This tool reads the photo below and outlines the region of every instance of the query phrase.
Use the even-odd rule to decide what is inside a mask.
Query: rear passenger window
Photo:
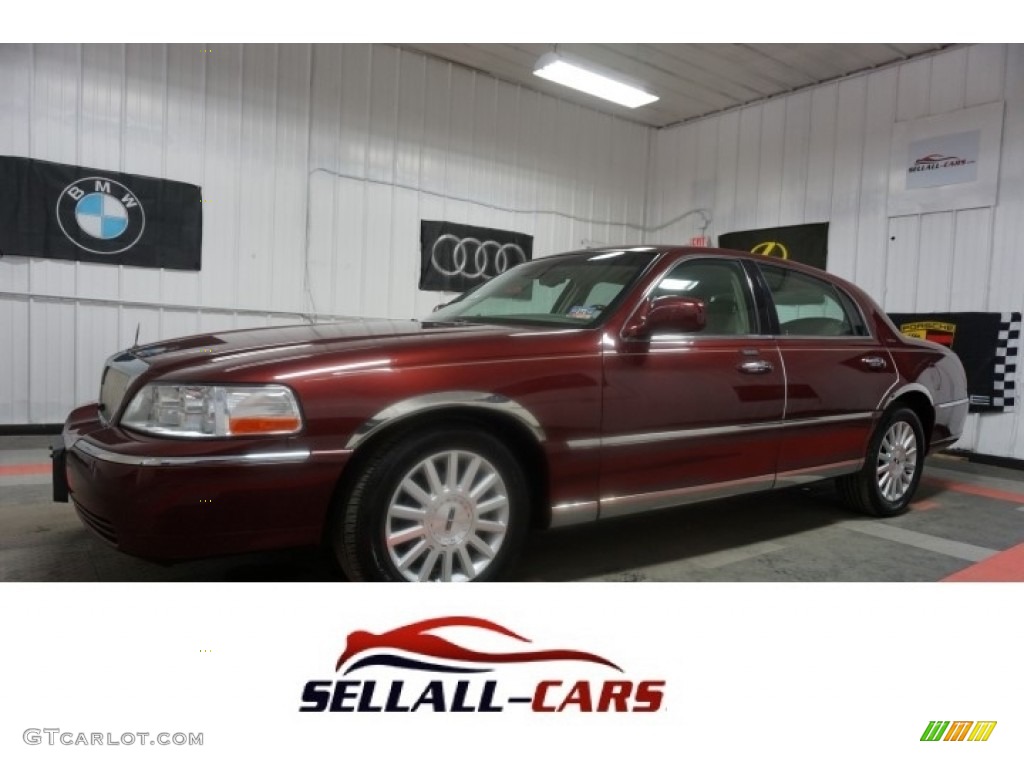
[[[849,336],[868,336],[867,330],[850,300],[828,282],[791,270],[762,264],[760,268],[767,282],[773,298],[779,322],[780,334],[784,336],[821,336],[826,337]]]

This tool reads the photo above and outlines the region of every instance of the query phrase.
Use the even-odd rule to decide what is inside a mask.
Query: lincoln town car
[[[421,321],[361,320],[214,333],[134,347],[109,357],[102,374],[97,401],[72,411],[54,450],[54,498],[71,502],[86,527],[124,553],[162,562],[260,550],[324,545],[350,579],[417,581],[493,580],[511,577],[530,529],[573,525],[834,478],[842,501],[865,515],[888,516],[904,513],[920,482],[926,453],[954,443],[961,434],[968,407],[964,369],[945,347],[901,335],[873,299],[844,279],[797,263],[721,249],[643,246],[566,253],[525,262],[448,302]]]

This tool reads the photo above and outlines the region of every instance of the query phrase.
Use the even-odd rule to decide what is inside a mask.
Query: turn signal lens
[[[267,417],[263,418],[253,417],[238,417],[229,419],[229,432],[234,435],[247,434],[273,434],[288,433],[297,431],[300,425],[299,419],[295,417]]]

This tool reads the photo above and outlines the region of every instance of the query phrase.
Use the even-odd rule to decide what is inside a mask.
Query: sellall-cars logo
[[[481,618],[458,616],[427,619],[383,632],[355,631],[349,634],[346,646],[336,662],[334,679],[309,680],[303,688],[299,712],[359,712],[368,713],[447,712],[500,712],[516,708],[548,713],[573,712],[657,712],[663,707],[665,680],[633,679],[608,658],[582,650],[536,648],[530,640],[503,626]],[[487,646],[503,646],[504,650],[478,650],[444,636],[453,632],[464,633],[475,629]]]

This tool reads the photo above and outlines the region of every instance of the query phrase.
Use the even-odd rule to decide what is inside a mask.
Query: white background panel
[[[871,75],[867,78],[866,107],[863,148],[860,172],[856,242],[857,249],[854,270],[849,276],[873,297],[879,299],[884,291],[884,270],[879,269],[879,260],[886,253],[887,233],[886,203],[891,147],[891,135],[896,106],[896,93],[898,82],[898,69],[890,68]]]
[[[386,584],[36,584],[0,592],[0,611],[18,619],[18,630],[7,633],[0,669],[7,697],[19,703],[6,714],[0,761],[23,768],[71,763],[87,767],[321,764],[327,754],[408,755],[427,768],[452,763],[454,753],[486,755],[497,765],[579,764],[596,768],[671,763],[719,768],[767,764],[798,768],[880,766],[1008,768],[1019,766],[1024,744],[1020,722],[1019,616],[1007,608],[1020,598],[1019,585],[903,584],[648,584],[639,600],[636,584],[493,584],[482,590],[447,584],[413,594]],[[337,674],[335,664],[351,632],[380,633],[424,619],[454,615],[480,617],[529,639],[531,648],[580,650],[607,658],[622,672],[577,661],[511,662],[476,675],[386,669],[376,665]],[[429,680],[440,679],[450,707],[455,683],[468,678],[466,704],[476,703],[481,680],[492,680],[499,712],[313,712],[299,712],[308,680],[375,682],[380,703],[391,678],[404,682],[400,700],[411,706]],[[566,681],[553,689],[563,694],[579,680],[598,690],[608,680],[661,682],[665,698],[656,712],[539,712],[507,703],[510,696],[532,696],[540,680]],[[22,735],[30,728],[120,736],[126,733],[204,733],[203,746],[91,745],[26,744]],[[921,742],[922,732],[935,719],[997,722],[986,742]],[[474,650],[519,651],[525,644],[472,628],[451,639]],[[68,657],[68,626],[93,630],[76,632],[77,685],[43,684],[58,677],[53,660]],[[139,610],[103,610],[100,626],[97,606],[131,606]],[[982,674],[981,659],[1000,674]]]
[[[120,311],[118,307],[80,303],[75,308],[75,381],[75,403],[83,403],[94,397],[99,389],[103,364],[111,353],[110,347],[103,343],[105,339],[123,336],[119,331],[121,321],[119,317]],[[140,332],[140,341],[144,340]]]
[[[31,398],[29,405],[29,417],[32,422],[52,423],[62,421],[69,410],[67,404],[75,404],[76,365],[77,359],[75,323],[76,306],[70,301],[57,302],[32,300],[29,307],[29,364],[27,368]]]
[[[838,85],[832,84],[811,90],[811,128],[808,161],[807,187],[805,199],[805,221],[810,222],[828,221],[831,216],[833,177],[836,159],[835,152]]]
[[[648,211],[681,211],[707,203],[690,179],[680,178],[679,168],[687,167],[679,154],[686,146],[708,146],[700,140],[710,129],[717,137],[717,158],[711,177],[700,182],[715,187],[712,230],[717,234],[756,227],[830,221],[829,269],[858,283],[890,311],[1024,311],[1024,273],[1020,260],[1020,243],[1024,242],[1024,56],[1021,45],[965,46],[658,132],[654,140],[648,185],[652,199]],[[969,209],[890,219],[887,214],[889,170],[893,124],[998,100],[1006,100],[998,203],[995,208]],[[1023,407],[1013,414],[974,416],[959,447],[1024,459]],[[1018,372],[1018,392],[1024,381]]]
[[[205,217],[202,273],[83,264],[8,255],[0,261],[0,292],[37,300],[20,311],[32,342],[32,363],[8,375],[3,394],[31,393],[29,407],[6,404],[7,419],[60,420],[90,376],[73,346],[97,306],[118,307],[118,328],[98,322],[94,344],[112,353],[124,339],[126,317],[145,316],[157,335],[296,320],[296,314],[421,316],[445,296],[419,291],[419,220],[442,219],[532,233],[538,255],[589,244],[684,242],[701,230],[698,215],[647,234],[629,224],[659,225],[697,207],[712,210],[711,235],[756,227],[830,221],[830,269],[855,280],[890,309],[1020,310],[1024,279],[1017,256],[1024,232],[1024,59],[1016,45],[969,45],[657,132],[412,52],[385,45],[218,45],[208,53],[199,45],[0,45],[0,152],[166,177],[202,185]],[[888,161],[893,123],[1002,99],[1007,100],[998,206],[890,220],[886,214]],[[1000,455],[1024,456],[1019,415],[982,418],[966,437]],[[69,366],[68,383],[34,388],[35,377]],[[20,341],[0,335],[0,355],[16,358]],[[43,296],[96,300],[69,310]]]
[[[0,368],[0,423],[22,424],[29,422],[29,398],[28,377],[24,374],[29,368],[29,301],[24,298],[12,298],[0,297],[0,335],[7,350],[6,364]]]
[[[139,318],[144,320],[141,338],[297,320],[295,313],[413,317],[429,311],[443,296],[419,291],[419,219],[435,218],[533,233],[537,255],[578,246],[585,239],[609,242],[642,240],[641,230],[579,222],[577,218],[643,222],[650,130],[397,48],[366,45],[131,45],[0,45],[0,153],[177,179],[202,186],[204,221],[203,268],[200,273],[88,264],[8,255],[0,260],[0,289],[13,297],[91,299],[70,310],[49,299],[24,316],[33,335],[33,362],[19,367],[5,381],[5,423],[60,421],[92,378],[95,361],[119,349]],[[30,408],[19,406],[15,392],[36,392],[30,381],[68,368],[66,383],[47,382]],[[0,356],[13,357],[20,341],[0,335]],[[88,335],[90,352],[76,356],[75,339]],[[118,322],[98,321],[111,309],[117,310]]]

